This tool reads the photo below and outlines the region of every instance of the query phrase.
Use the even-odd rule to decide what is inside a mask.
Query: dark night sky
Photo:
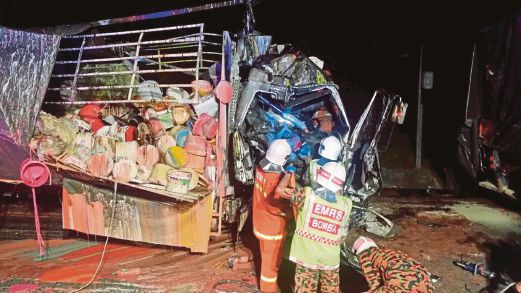
[[[518,10],[520,5],[503,3],[497,1],[493,4],[472,3],[470,6],[460,2],[458,6],[432,1],[415,4],[400,2],[396,4],[387,1],[380,3],[360,4],[359,1],[332,1],[260,0],[255,9],[259,27],[269,29],[276,28],[282,35],[291,36],[296,39],[305,37],[309,38],[309,30],[331,38],[340,33],[348,33],[355,36],[370,36],[378,39],[401,38],[416,38],[420,35],[436,35],[450,30],[463,31],[479,23],[483,24],[492,22]],[[49,25],[79,22],[125,16],[178,8],[220,1],[182,0],[149,0],[145,1],[133,0],[89,0],[77,1],[55,0],[40,1],[30,0],[2,0],[0,4],[0,24],[16,26]],[[211,20],[219,19],[224,23],[232,23],[239,10],[226,8],[220,13],[213,12],[204,18]]]
[[[457,7],[433,1],[412,5],[407,3],[391,4],[382,0],[382,4],[359,4],[360,1],[328,1],[262,0],[254,9],[257,21],[256,29],[265,33],[272,34],[276,42],[290,42],[295,44],[325,60],[335,70],[336,75],[346,76],[364,86],[382,86],[388,88],[395,83],[394,78],[388,79],[390,67],[385,63],[396,62],[397,55],[406,58],[412,48],[421,42],[430,43],[429,47],[443,50],[449,47],[454,48],[472,40],[480,27],[495,23],[516,12],[519,5],[511,4],[497,4],[493,6],[476,3],[466,6],[460,2]],[[210,2],[198,0],[182,1],[149,0],[145,1],[133,0],[103,0],[68,1],[62,0],[36,1],[3,0],[0,3],[0,25],[17,27],[48,26],[67,23],[79,23],[88,21],[140,14],[197,5]],[[207,26],[217,31],[224,29],[234,31],[242,28],[242,15],[243,7],[234,7],[167,19],[162,22],[166,24],[177,23],[206,22]]]

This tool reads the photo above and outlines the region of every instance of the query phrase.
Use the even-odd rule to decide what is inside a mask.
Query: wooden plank
[[[53,163],[47,161],[45,162],[48,166],[56,168],[59,171],[66,171],[68,176],[69,175],[75,179],[82,181],[86,181],[91,184],[96,184],[106,186],[113,186],[114,183],[134,189],[147,192],[159,196],[155,198],[156,201],[169,202],[167,201],[188,202],[194,202],[203,198],[211,193],[211,191],[203,188],[197,188],[186,194],[176,193],[163,190],[146,187],[136,184],[114,180],[113,178],[98,176],[72,168],[57,161]],[[154,198],[144,197],[147,199],[154,200]]]

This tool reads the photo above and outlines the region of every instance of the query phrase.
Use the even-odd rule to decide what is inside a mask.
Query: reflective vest
[[[337,202],[331,203],[321,198],[314,193],[310,187],[305,187],[305,198],[304,203],[298,214],[295,233],[292,241],[290,255],[290,260],[301,265],[312,269],[331,270],[338,268],[340,263],[340,248],[341,240],[347,233],[350,212],[353,204],[349,198],[342,196],[336,196]]]
[[[266,172],[257,166],[256,171],[253,196],[253,230],[257,238],[267,240],[281,240],[284,235],[286,221],[285,216],[290,207],[288,200],[281,198],[278,199],[274,198],[276,188],[284,173]]]

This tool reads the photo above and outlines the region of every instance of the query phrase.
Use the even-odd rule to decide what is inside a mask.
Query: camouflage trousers
[[[413,292],[418,293],[434,293],[433,284],[426,268],[406,254],[399,251],[382,248],[377,248],[373,247],[361,252],[358,256],[359,262],[363,271],[370,288],[368,292],[375,293]]]
[[[327,270],[311,269],[298,264],[297,263],[295,274],[295,293],[312,293],[319,292],[319,288],[322,293],[339,293],[339,269],[331,270]]]

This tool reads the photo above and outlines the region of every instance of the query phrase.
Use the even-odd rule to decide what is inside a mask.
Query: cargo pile
[[[216,116],[218,111],[218,103],[213,93],[213,84],[205,79],[192,82],[192,94],[179,87],[168,87],[164,94],[156,82],[151,80],[141,83],[133,100],[150,100],[150,103],[126,103],[110,104],[93,103],[74,108],[69,106],[64,116],[57,117],[42,111],[37,122],[36,130],[30,145],[39,157],[50,161],[54,161],[76,170],[98,177],[107,178],[119,182],[135,184],[150,188],[185,194],[199,187],[199,191],[213,189],[216,179],[216,138],[219,126]],[[192,98],[197,89],[200,103],[192,104],[171,102],[154,102],[154,100],[163,100],[184,101]]]

